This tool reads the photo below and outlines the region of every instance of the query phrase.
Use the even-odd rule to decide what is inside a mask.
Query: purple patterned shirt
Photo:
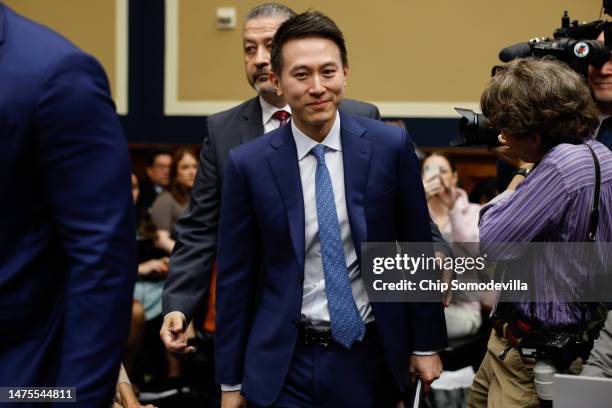
[[[505,191],[483,207],[480,222],[480,243],[511,242],[585,242],[588,233],[594,188],[594,165],[589,149],[584,145],[561,144],[556,146],[546,153],[540,162],[514,192]],[[569,290],[574,290],[587,280],[589,269],[575,261],[571,274],[559,258],[543,254],[533,259],[533,270],[538,271],[531,278],[537,293],[550,302],[535,303],[534,317],[546,327],[553,327],[578,324],[582,317],[582,311],[577,304],[550,301],[556,299],[565,299],[562,294]],[[597,242],[612,242],[612,152],[599,142],[591,139],[586,142],[593,148],[600,162],[601,172],[600,213],[597,234]],[[527,317],[532,316],[529,302],[515,304],[519,311]],[[517,278],[505,273],[504,281]]]

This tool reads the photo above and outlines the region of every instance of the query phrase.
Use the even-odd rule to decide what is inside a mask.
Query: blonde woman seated
[[[478,220],[480,205],[469,202],[466,191],[457,187],[458,176],[453,166],[446,157],[438,153],[434,153],[424,159],[422,166],[422,175],[429,211],[432,219],[438,226],[445,240],[449,243],[471,243],[478,242]],[[445,310],[448,338],[457,338],[475,334],[481,326],[482,321],[480,309],[480,302],[464,298],[459,294],[454,294],[452,301]],[[466,251],[477,250],[477,245],[465,247]],[[458,254],[454,255],[477,255],[472,253]]]

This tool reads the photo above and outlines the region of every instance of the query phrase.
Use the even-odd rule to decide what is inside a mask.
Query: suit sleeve
[[[400,153],[400,183],[399,206],[399,242],[432,242],[432,227],[428,211],[423,184],[420,176],[418,159],[414,150],[414,144],[402,128],[402,149]],[[413,352],[426,352],[443,349],[447,344],[446,326],[441,298],[439,302],[423,303],[407,303],[409,318],[409,332],[411,336],[411,347]]]
[[[59,358],[60,362],[57,385],[77,387],[77,397],[81,406],[108,406],[111,400],[128,331],[134,282],[137,274],[135,254],[135,232],[131,188],[129,152],[110,94],[106,77],[102,67],[91,57],[76,51],[63,57],[49,69],[43,82],[37,104],[35,129],[38,164],[51,219],[66,259],[67,271],[65,288],[64,321]]]
[[[217,277],[216,296],[217,308],[215,342],[216,382],[220,384],[238,384],[242,382],[245,353],[252,313],[252,308],[258,274],[259,234],[249,188],[232,153],[230,152],[228,167],[225,174],[219,230],[218,273]]]
[[[177,239],[170,260],[170,272],[165,284],[162,299],[163,315],[175,311],[181,311],[187,318],[187,322],[192,319],[195,309],[205,296],[209,289],[213,263],[216,255],[218,226],[220,202],[220,193],[218,183],[218,167],[216,159],[214,141],[214,129],[209,119],[208,126],[208,134],[204,141],[200,155],[199,166],[193,189],[189,209],[176,221],[175,228]]]

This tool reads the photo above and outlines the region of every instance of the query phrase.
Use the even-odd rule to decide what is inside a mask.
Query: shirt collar
[[[602,126],[604,120],[605,120],[611,117],[612,115],[608,114],[604,114],[600,113],[599,116],[599,124],[597,128],[594,133],[593,137],[597,137],[599,135],[601,126]]]
[[[263,97],[259,96],[259,99],[262,110],[262,119],[264,127],[271,120],[272,116],[276,111],[283,110],[291,114],[291,109],[288,104],[281,108],[280,109],[272,105],[263,99]]]
[[[313,147],[320,144],[302,132],[295,124],[292,119],[291,125],[293,136],[296,144],[298,161],[301,161],[305,156],[309,154]],[[336,111],[336,116],[330,132],[326,136],[321,143],[322,144],[331,149],[337,151],[342,151],[340,132],[341,126],[338,111]]]

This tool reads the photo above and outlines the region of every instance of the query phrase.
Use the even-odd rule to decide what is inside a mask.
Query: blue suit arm
[[[175,228],[177,239],[170,260],[170,272],[165,284],[162,298],[163,314],[175,311],[180,311],[186,316],[187,322],[191,321],[197,306],[208,292],[212,274],[212,268],[217,250],[217,238],[219,217],[220,199],[219,177],[214,142],[214,132],[209,119],[208,124],[208,135],[205,139],[200,154],[199,166],[191,196],[190,208],[176,221]]]
[[[402,130],[402,145],[400,165],[400,178],[399,211],[398,215],[399,225],[399,242],[432,242],[432,226],[431,224],[423,185],[420,175],[419,162],[414,150],[414,144],[407,134],[405,130]],[[444,314],[441,295],[439,302],[407,303],[409,320],[409,331],[411,339],[411,348],[413,352],[428,352],[445,348],[447,344],[447,338]],[[433,255],[433,247],[429,255]]]
[[[37,161],[52,222],[68,267],[65,275],[57,278],[66,280],[64,297],[63,322],[57,385],[76,387],[80,406],[102,407],[110,404],[128,331],[134,281],[136,276],[135,239],[130,173],[130,160],[126,142],[110,96],[107,79],[101,66],[92,57],[76,51],[62,57],[47,71],[37,103],[35,129]]]
[[[216,292],[216,322],[215,345],[216,381],[220,384],[238,384],[242,382],[246,346],[251,324],[259,263],[259,249],[258,245],[259,233],[249,187],[234,156],[231,151],[224,179],[219,228],[218,270]]]

